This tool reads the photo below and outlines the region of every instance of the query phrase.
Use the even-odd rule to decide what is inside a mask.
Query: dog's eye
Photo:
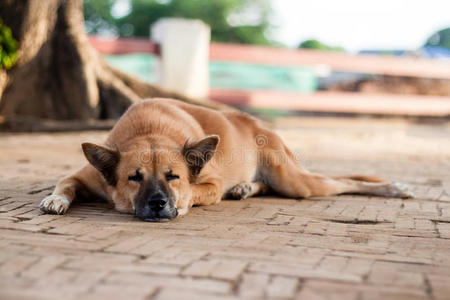
[[[179,179],[179,176],[175,174],[169,173],[168,172],[165,176],[166,180],[169,181]]]
[[[141,175],[137,170],[135,174],[136,175],[129,176],[128,179],[130,181],[141,182],[143,179],[142,173]]]

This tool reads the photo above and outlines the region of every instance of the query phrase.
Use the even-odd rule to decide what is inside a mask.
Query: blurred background
[[[208,67],[210,98],[229,104],[260,110],[267,113],[288,109],[296,111],[350,113],[426,115],[448,115],[448,99],[425,97],[412,97],[406,104],[399,95],[450,96],[450,75],[448,70],[450,57],[450,5],[445,1],[387,1],[365,2],[349,0],[338,2],[323,0],[311,2],[282,0],[234,1],[227,0],[207,1],[145,1],[141,0],[91,1],[84,1],[84,9],[86,29],[105,56],[109,63],[148,82],[158,84],[158,57],[151,53],[134,52],[130,47],[124,46],[121,50],[103,47],[101,39],[114,39],[117,44],[129,38],[140,38],[147,39],[152,37],[151,26],[162,18],[190,18],[202,20],[211,27],[211,55]],[[253,45],[298,50],[291,52],[266,48],[227,48],[223,46],[224,52],[234,52],[228,55],[220,55],[220,43]],[[436,102],[436,108],[424,108],[420,100]],[[361,107],[363,101],[370,101],[365,107]],[[440,106],[439,100],[443,100],[447,105]],[[360,92],[349,95],[342,92]],[[300,49],[312,50],[307,52]]]
[[[446,118],[450,113],[450,4],[443,0],[379,1],[363,2],[355,0],[336,1],[244,0],[77,0],[72,7],[56,0],[35,8],[31,2],[7,0],[2,6],[2,58],[0,114],[4,123],[30,122],[29,118],[65,120],[101,120],[117,118],[129,104],[139,98],[157,96],[194,99],[195,103],[221,103],[263,115],[312,114],[395,116]],[[28,106],[26,90],[42,95],[44,104]],[[104,78],[109,71],[130,90],[125,90],[111,78]],[[32,68],[47,76],[30,79]],[[38,23],[48,29],[33,33],[33,27]],[[54,84],[54,78],[65,78],[65,83]],[[80,100],[61,100],[61,97],[80,97]],[[90,48],[100,53],[101,59],[95,58]],[[32,9],[40,13],[26,13]],[[84,113],[78,107],[85,105]],[[108,67],[102,66],[104,58]],[[46,21],[36,19],[43,16]]]

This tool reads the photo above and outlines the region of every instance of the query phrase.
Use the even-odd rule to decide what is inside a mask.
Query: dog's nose
[[[157,192],[150,197],[149,204],[150,209],[154,211],[161,211],[165,207],[167,203],[167,199],[163,193]]]

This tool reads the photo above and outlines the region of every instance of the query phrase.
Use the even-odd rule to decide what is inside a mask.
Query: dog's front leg
[[[40,208],[44,213],[55,214],[64,214],[68,209],[79,191],[83,190],[90,191],[98,191],[102,189],[102,183],[97,171],[92,166],[88,165],[75,173],[60,180],[57,184],[53,193],[42,200],[40,204]]]
[[[212,183],[204,183],[200,184],[195,184],[191,185],[192,191],[192,205],[208,205],[215,204],[220,202],[222,196],[222,192],[216,184]]]
[[[68,209],[73,200],[74,200],[79,183],[77,179],[71,176],[64,178],[58,182],[52,194],[46,197],[42,200],[40,204],[40,208],[44,213],[57,214],[64,214]]]
[[[177,209],[180,216],[187,214],[187,213],[192,206],[209,205],[217,203],[221,201],[223,191],[222,190],[221,185],[214,182],[207,182],[203,183],[194,183],[190,184],[192,195],[188,203],[180,203]]]

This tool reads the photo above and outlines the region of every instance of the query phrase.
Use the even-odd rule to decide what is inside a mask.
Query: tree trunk
[[[72,120],[113,119],[119,117],[130,104],[146,97],[170,97],[193,103],[199,102],[145,83],[108,65],[89,43],[84,27],[82,8],[82,0],[1,0],[0,5],[0,17],[11,29],[15,38],[19,41],[19,57],[17,65],[3,76],[3,85],[0,79],[0,114],[7,120],[18,120],[22,118],[64,120]],[[212,104],[208,106],[224,109],[224,106]]]

